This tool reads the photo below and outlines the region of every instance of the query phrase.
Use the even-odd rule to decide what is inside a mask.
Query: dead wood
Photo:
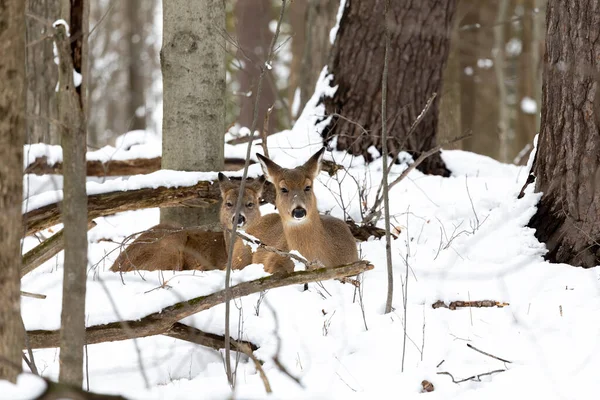
[[[97,160],[88,160],[86,164],[87,172],[87,176],[105,177],[116,176],[125,176],[151,173],[161,169],[161,157],[143,158],[124,160],[110,160],[106,162],[102,162]],[[35,159],[33,163],[29,164],[24,171],[25,174],[43,175],[48,174],[62,174],[64,165],[60,162],[53,164],[49,164],[46,155]],[[230,158],[225,160],[225,171],[233,171],[241,169],[244,163],[244,159]]]
[[[495,307],[502,308],[509,305],[509,303],[501,302],[490,300],[468,301],[454,301],[448,304],[440,300],[439,300],[432,304],[432,308],[436,309],[439,308],[447,308],[451,310],[455,310],[458,308],[474,307],[478,308],[491,307]]]
[[[86,330],[86,344],[93,344],[159,335],[183,335],[183,329],[177,325],[177,321],[225,302],[225,289],[214,293],[174,304],[138,320],[127,321],[127,330],[122,322],[115,322],[103,325],[90,326]],[[273,275],[248,282],[244,282],[230,288],[230,298],[237,298],[279,287],[357,275],[373,268],[368,261],[359,261],[352,264],[331,268],[326,268]],[[57,347],[59,343],[59,331],[34,330],[27,332],[32,349]],[[193,340],[202,340],[197,338]]]
[[[42,264],[50,259],[64,249],[64,239],[63,232],[62,230],[45,240],[37,246],[22,256],[21,278]],[[92,221],[88,223],[88,230],[97,225]]]
[[[88,196],[88,220],[121,212],[156,207],[166,207],[173,206],[188,200],[196,200],[209,204],[219,201],[221,197],[220,189],[216,182],[208,181],[200,181],[194,185],[169,188],[164,187],[139,189],[135,190],[109,192]],[[23,215],[23,223],[25,227],[25,236],[27,236],[60,223],[60,209],[62,202],[54,203],[29,211]],[[351,221],[346,221],[352,233],[356,239],[363,241],[372,236],[379,238],[386,234],[383,229],[370,225],[359,226]],[[274,203],[275,195],[272,184],[266,182],[263,192],[263,198],[266,202]]]

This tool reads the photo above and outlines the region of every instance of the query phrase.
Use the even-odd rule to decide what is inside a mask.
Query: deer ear
[[[302,167],[314,178],[319,174],[321,167],[321,162],[325,151],[325,147],[322,147],[318,152],[311,156],[311,157]]]
[[[230,179],[225,175],[219,171],[218,175],[218,179],[221,192],[224,193],[228,190],[234,186]]]
[[[265,178],[272,183],[274,183],[275,176],[281,171],[281,167],[277,164],[268,158],[260,154],[256,153],[256,155],[261,165]]]
[[[264,185],[266,179],[264,175],[261,175],[261,176],[255,179],[251,182],[250,187],[251,188],[256,192],[258,197],[261,197]]]

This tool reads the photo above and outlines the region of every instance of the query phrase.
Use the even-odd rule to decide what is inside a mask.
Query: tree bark
[[[145,80],[144,76],[146,71],[143,59],[145,34],[144,33],[145,22],[143,19],[144,14],[141,12],[143,8],[143,0],[128,0],[125,5],[127,22],[126,26],[128,30],[127,43],[129,47],[128,52],[128,86],[129,98],[127,115],[129,116],[129,130],[137,130],[146,128],[145,115]]]
[[[429,111],[410,137],[407,133],[433,93],[442,93],[442,73],[446,63],[456,0],[424,0],[419,2],[392,2],[389,15],[391,47],[389,56],[390,76],[395,77],[388,87],[388,126],[389,132],[388,149],[393,156],[403,149],[417,155],[436,146],[436,139],[439,97],[435,98]],[[323,100],[327,115],[332,115],[331,123],[322,132],[326,140],[337,137],[337,148],[372,159],[368,150],[372,145],[381,151],[381,118],[379,105],[381,97],[381,81],[372,78],[382,75],[384,45],[383,14],[384,0],[347,1],[333,49],[328,71],[334,75],[332,86],[339,86],[333,97],[327,97]],[[427,174],[450,175],[438,152],[422,163],[419,169]]]
[[[86,144],[85,118],[83,113],[85,88],[81,85],[75,88],[72,71],[76,70],[75,61],[79,66],[79,70],[83,71],[84,45],[75,41],[70,41],[64,25],[58,25],[55,29],[54,37],[59,60],[59,79],[58,108],[64,164],[64,198],[62,210],[62,220],[64,227],[65,252],[60,344],[60,367],[59,382],[81,387],[83,380],[83,348],[85,344],[85,305],[87,258],[87,204],[85,164]],[[73,26],[78,27],[80,36],[87,38],[83,33],[83,26],[88,23],[84,15],[84,1],[73,3],[72,11],[78,11],[78,14],[71,14],[71,22]]]
[[[20,240],[22,232],[20,217],[22,204],[23,184],[22,172],[23,150],[26,128],[25,124],[26,96],[25,61],[26,57],[25,36],[25,8],[23,0],[0,1],[0,81],[0,161],[0,235],[0,355],[5,359],[0,362],[0,379],[5,379],[15,383],[18,375],[21,371],[21,352],[24,342],[24,336],[20,312],[20,277],[19,273],[21,256]]]
[[[185,0],[164,0],[163,5],[163,44],[161,52],[161,62],[163,77],[164,99],[162,168],[167,169],[191,171],[219,171],[223,169],[224,161],[225,100],[225,7],[222,0],[214,0],[197,2]],[[215,228],[220,226],[218,214],[220,203],[208,208],[176,208],[161,210],[161,223],[174,223],[181,226],[199,226]]]
[[[26,57],[27,85],[27,130],[26,143],[33,143],[42,142],[52,144],[59,144],[60,140],[56,125],[57,114],[55,92],[57,81],[57,69],[53,59],[53,52],[52,41],[45,39],[51,33],[42,20],[51,21],[58,19],[60,12],[60,5],[58,0],[27,0],[27,13],[32,14],[40,18],[26,18],[26,43],[28,44]]]
[[[585,267],[594,267],[600,263],[600,55],[597,39],[600,35],[600,0],[587,0],[575,3],[558,0],[549,0],[547,8],[547,29],[542,101],[542,119],[537,151],[532,170],[536,182],[535,190],[543,193],[536,213],[528,224],[536,230],[536,237],[548,247],[547,259],[551,262],[564,263]]]
[[[323,0],[308,0],[308,4],[306,14],[306,34],[299,86],[301,91],[299,113],[301,113],[305,105],[314,93],[317,81],[321,71],[328,64],[329,60],[331,47],[330,38],[330,32],[336,21],[336,16],[339,6],[339,0],[321,1]]]
[[[289,9],[289,19],[292,32],[291,54],[292,58],[290,64],[290,69],[288,81],[287,97],[289,108],[289,115],[295,120],[301,112],[300,104],[295,104],[296,94],[300,90],[301,75],[304,51],[307,36],[306,31],[307,27],[306,22],[306,15],[309,3],[307,0],[299,2],[297,1],[291,3]],[[293,109],[297,106],[297,110]]]
[[[240,125],[250,128],[253,120],[255,94],[259,75],[266,58],[273,35],[269,28],[269,24],[272,19],[272,6],[270,0],[247,0],[236,2],[234,11],[237,22],[236,27],[237,38],[239,47],[237,54],[238,59],[243,62],[243,68],[239,69],[237,75],[237,80],[239,84],[239,92],[243,95],[239,95],[240,107],[238,121]],[[267,109],[275,103],[275,89],[271,83],[263,85],[258,108],[259,118],[262,122]],[[270,118],[267,134],[272,132],[276,118]],[[251,96],[244,95],[252,92]]]

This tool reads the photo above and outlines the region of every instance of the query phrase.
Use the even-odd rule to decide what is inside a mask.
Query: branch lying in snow
[[[447,375],[451,377],[453,383],[457,384],[465,382],[471,380],[480,381],[481,377],[490,375],[506,371],[505,369],[497,369],[499,370],[495,370],[488,372],[471,376],[467,378],[456,381],[455,379],[451,373],[447,372],[437,372],[438,375]]]
[[[285,251],[280,250],[274,247],[267,245],[263,243],[258,239],[247,235],[239,231],[236,231],[236,235],[243,239],[244,241],[252,244],[267,251],[272,252],[280,256],[288,258],[299,262],[305,265],[307,269],[325,268],[321,262],[317,261],[310,261],[300,255]],[[360,287],[360,283],[358,280],[345,277],[335,278],[342,283],[348,283],[356,287]]]
[[[21,270],[21,278],[63,250],[64,246],[64,241],[63,232],[62,230],[45,240],[37,246],[23,255]],[[97,225],[92,220],[88,225],[88,230]]]
[[[104,162],[97,160],[88,160],[86,164],[87,172],[87,176],[103,177],[136,175],[141,174],[147,174],[161,170],[161,157],[154,158],[142,158],[123,160],[111,160]],[[37,158],[25,168],[24,174],[33,174],[37,175],[54,174],[62,174],[63,162],[59,162],[52,164],[48,164],[47,157],[43,156]],[[244,167],[244,160],[236,158],[226,158],[224,171],[237,171]],[[344,167],[330,161],[322,161],[322,169],[331,176]]]
[[[225,291],[221,290],[212,294],[177,303],[163,309],[138,320],[127,321],[128,329],[124,329],[122,322],[115,322],[103,325],[90,326],[86,330],[86,340],[88,344],[93,344],[159,335],[166,335],[181,338],[187,328],[183,329],[177,321],[225,302]],[[244,282],[230,288],[231,298],[237,298],[279,287],[351,276],[373,269],[373,266],[366,261],[359,261],[352,264],[337,267],[295,272],[269,276],[248,282]],[[32,349],[58,347],[60,330],[49,331],[36,330],[27,332]],[[211,341],[216,344],[214,335],[213,335]],[[198,329],[193,332],[199,334]]]
[[[490,300],[468,301],[454,301],[448,304],[440,300],[439,300],[432,304],[432,308],[436,309],[439,308],[447,308],[451,310],[455,310],[458,308],[474,307],[478,308],[491,307],[495,307],[502,308],[509,305],[509,303]]]
[[[90,221],[96,218],[114,214],[119,212],[144,209],[154,207],[170,207],[192,199],[202,201],[211,204],[220,200],[221,196],[219,187],[215,182],[207,181],[201,181],[191,186],[147,188],[135,190],[109,192],[88,196],[88,217]],[[23,215],[23,223],[25,227],[25,237],[60,223],[60,209],[62,202],[57,202],[29,211]],[[357,226],[353,221],[346,221],[353,235],[359,240],[365,240],[372,236],[381,237],[386,233],[383,229],[371,226]],[[273,185],[267,182],[263,192],[263,199],[270,203],[274,203],[275,196]]]
[[[86,164],[87,172],[87,176],[105,177],[114,176],[124,176],[153,173],[161,169],[161,157],[153,158],[142,158],[123,160],[111,160],[104,162],[97,160],[88,160]],[[47,157],[43,156],[35,159],[32,163],[28,165],[24,171],[25,174],[33,174],[37,175],[52,174],[62,174],[63,162],[58,162],[54,164],[48,164]],[[235,158],[229,158],[225,160],[225,171],[233,171],[238,170],[243,167],[244,160]]]

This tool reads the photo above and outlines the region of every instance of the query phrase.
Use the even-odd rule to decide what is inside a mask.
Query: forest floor
[[[235,300],[231,322],[233,335],[260,346],[255,355],[261,360],[276,399],[420,398],[424,379],[434,385],[430,399],[495,399],[518,398],[568,399],[596,398],[600,386],[597,376],[600,365],[600,289],[598,269],[584,269],[544,262],[545,248],[526,225],[535,210],[539,196],[529,187],[522,199],[516,199],[527,177],[527,168],[503,164],[486,157],[462,151],[443,151],[442,156],[453,175],[448,178],[426,176],[415,170],[389,192],[392,223],[398,238],[392,242],[394,277],[394,312],[384,315],[387,285],[385,240],[371,240],[359,244],[360,254],[376,267],[363,275],[361,289],[335,281],[310,284],[306,292],[301,285],[269,290],[263,298],[258,294]],[[87,348],[86,378],[91,391],[122,394],[133,399],[225,399],[231,395],[224,369],[222,353],[168,337],[156,337],[92,345]],[[108,270],[126,237],[159,223],[158,208],[98,218],[89,233],[89,267],[86,312],[88,325],[140,318],[176,302],[220,290],[224,283],[224,271],[125,273],[122,278]],[[328,151],[325,157],[346,167],[333,178],[322,172],[314,186],[321,212],[360,221],[362,203],[358,188],[366,188],[368,205],[372,205],[383,174],[380,159],[366,166],[361,158]],[[27,330],[60,328],[62,277],[62,253],[23,278],[22,290],[46,295],[47,299],[22,298],[22,311]],[[298,166],[322,145],[315,123],[322,111],[311,103],[293,129],[269,137],[271,158],[282,166]],[[88,192],[100,192],[147,186],[187,184],[195,180],[216,179],[216,173],[193,174],[161,171],[149,176],[89,181]],[[243,355],[237,364],[235,397],[247,399],[268,397],[253,362]],[[24,208],[31,209],[57,199],[61,181],[48,176],[25,181],[31,196]],[[224,333],[224,306],[218,306],[181,321],[216,335]],[[42,375],[54,380],[58,377],[58,349],[34,350],[35,361]],[[506,303],[503,307],[433,308],[435,302],[474,301],[484,300]],[[18,387],[0,381],[0,398],[18,398],[30,377],[23,377]],[[267,275],[258,265],[233,273],[234,284]],[[273,360],[275,356],[300,383],[283,373]],[[393,166],[390,178],[398,177],[407,164]],[[33,237],[24,240],[24,252],[37,244]],[[147,140],[143,146],[160,146],[159,140]],[[250,175],[260,174],[258,165],[251,166]],[[275,211],[271,205],[264,205],[262,214]],[[243,152],[244,145],[226,154]],[[156,157],[157,149],[142,152]]]

